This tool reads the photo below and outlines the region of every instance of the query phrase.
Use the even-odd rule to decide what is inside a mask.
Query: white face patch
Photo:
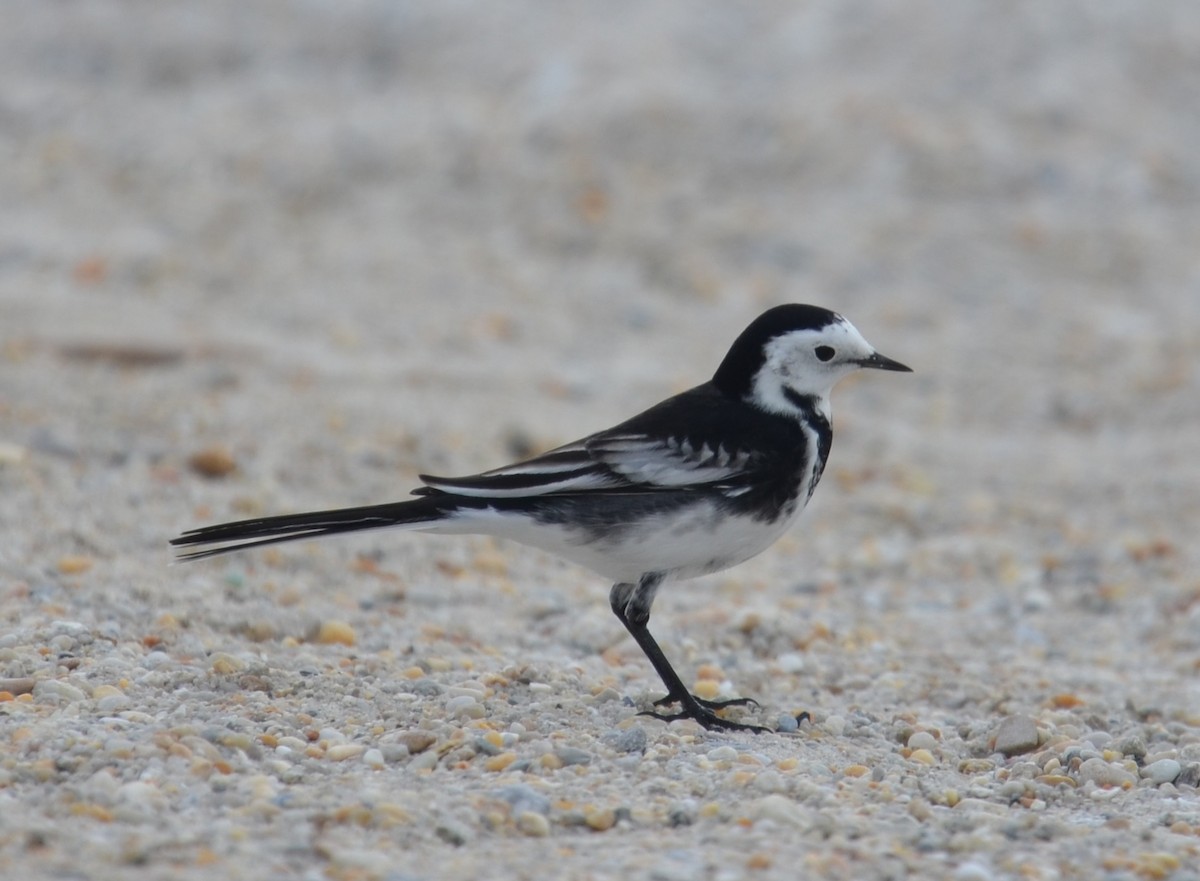
[[[861,367],[859,362],[873,354],[875,350],[847,320],[839,318],[837,322],[819,330],[798,330],[783,334],[769,341],[765,347],[765,361],[754,378],[752,392],[753,401],[765,409],[787,415],[795,415],[798,409],[785,390],[801,396],[815,398],[818,409],[829,418],[828,397],[837,381]]]

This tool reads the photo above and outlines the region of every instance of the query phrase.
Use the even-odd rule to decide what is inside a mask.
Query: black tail
[[[406,501],[370,506],[251,519],[188,530],[170,542],[172,546],[201,549],[178,553],[179,560],[194,560],[259,546],[361,530],[436,522],[456,507],[452,503],[447,506],[445,497],[429,496]]]

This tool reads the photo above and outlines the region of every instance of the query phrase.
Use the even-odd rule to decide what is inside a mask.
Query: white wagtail
[[[780,537],[808,502],[822,474],[831,447],[830,393],[837,380],[863,367],[907,372],[911,369],[878,353],[845,318],[827,309],[806,305],[783,305],[764,312],[737,338],[710,381],[668,399],[614,427],[518,463],[466,477],[419,476],[424,485],[412,492],[419,498],[379,505],[253,519],[189,530],[171,543],[191,549],[180,558],[195,559],[273,543],[390,526],[435,533],[491,534],[552,552],[616,581],[610,591],[610,607],[650,660],[669,692],[655,706],[679,705],[678,713],[648,713],[664,720],[691,718],[706,728],[764,730],[722,718],[719,709],[751,700],[710,701],[691,695],[647,628],[656,590],[668,579],[693,577],[724,570],[757,555]]]

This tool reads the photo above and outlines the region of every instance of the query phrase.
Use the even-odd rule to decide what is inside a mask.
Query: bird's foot
[[[760,726],[732,721],[717,714],[721,709],[731,706],[758,706],[757,702],[748,698],[740,698],[716,701],[699,698],[685,691],[682,696],[676,695],[669,695],[654,702],[655,708],[677,703],[681,709],[676,713],[663,713],[652,711],[644,711],[638,714],[648,716],[668,722],[683,719],[690,719],[695,721],[707,730],[737,730],[761,733],[771,730]]]
[[[711,710],[718,710],[732,706],[759,706],[758,702],[751,698],[738,698],[719,700],[712,700],[704,699],[692,694],[688,693],[687,698],[705,708]],[[669,694],[653,702],[654,706],[659,707],[666,706],[682,701],[678,695]]]

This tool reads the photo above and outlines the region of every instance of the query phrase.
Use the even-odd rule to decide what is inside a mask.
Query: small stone
[[[919,731],[910,736],[907,743],[908,747],[913,750],[923,749],[929,751],[936,749],[938,745],[937,739],[930,733],[926,731]]]
[[[625,730],[615,729],[605,733],[601,738],[610,748],[617,752],[624,753],[639,753],[644,752],[648,739],[645,730],[638,725]]]
[[[781,794],[770,794],[750,804],[748,814],[755,819],[769,819],[785,825],[799,827],[805,825],[808,819],[808,814],[801,806],[791,799]]]
[[[1193,787],[1200,786],[1200,763],[1192,762],[1184,766],[1180,774],[1174,782],[1177,786],[1182,785]]]
[[[1035,723],[1031,718],[1021,715],[1010,715],[1001,721],[996,733],[994,743],[994,750],[1008,756],[1026,753],[1036,748],[1039,742],[1039,736]]]
[[[484,706],[472,697],[465,695],[451,698],[445,703],[445,713],[451,717],[482,718],[486,712]]]
[[[830,715],[824,721],[821,727],[829,734],[834,737],[841,737],[844,733],[846,726],[846,722],[845,718],[838,715]]]
[[[711,750],[706,754],[706,758],[712,762],[732,762],[738,760],[738,752],[732,746],[724,745]]]
[[[454,821],[445,821],[436,827],[435,832],[441,840],[453,846],[461,846],[467,843],[470,839],[471,835],[469,829],[463,825]]]
[[[326,757],[333,761],[341,761],[360,756],[365,752],[366,748],[363,744],[355,743],[343,743],[330,746],[326,752]]]
[[[382,751],[377,748],[369,748],[363,754],[363,763],[370,767],[377,769],[381,768],[385,766],[385,760]]]
[[[543,814],[532,811],[524,811],[517,816],[516,823],[518,830],[529,837],[544,837],[548,835],[550,830],[549,820]]]
[[[1145,757],[1148,751],[1145,739],[1139,735],[1131,735],[1121,739],[1116,743],[1115,748],[1121,755],[1130,757],[1139,761]]]
[[[697,806],[694,800],[688,799],[670,805],[667,814],[668,824],[674,828],[693,825],[697,816]]]
[[[784,713],[779,716],[776,723],[777,731],[787,733],[798,731],[799,726],[799,720],[794,716]]]
[[[593,810],[586,813],[585,818],[585,822],[588,827],[596,831],[606,831],[614,826],[617,821],[616,813],[610,809],[604,809],[600,810]]]
[[[96,700],[96,708],[100,713],[109,714],[118,712],[127,708],[132,704],[132,700],[120,690],[110,686],[103,686],[98,688],[93,696]],[[99,694],[103,688],[111,689],[103,694]]]
[[[503,771],[517,759],[517,753],[509,751],[495,756],[489,757],[485,763],[485,769],[492,772],[496,772]]]
[[[1173,782],[1180,776],[1182,769],[1181,763],[1173,759],[1165,758],[1153,762],[1140,769],[1140,776],[1150,780],[1156,785]]]
[[[423,752],[436,742],[436,737],[427,732],[414,730],[403,732],[395,737],[396,742],[405,746],[409,754],[416,755]]]
[[[806,663],[804,657],[798,653],[790,652],[781,655],[776,659],[776,663],[782,672],[789,674],[794,674],[802,672],[806,668]]]
[[[242,671],[247,667],[246,663],[240,659],[230,654],[222,652],[218,652],[210,657],[209,666],[211,670],[219,675],[228,675]]]
[[[936,763],[936,758],[928,749],[919,749],[911,751],[910,760],[926,765],[932,765]]]
[[[1123,787],[1134,784],[1136,780],[1133,774],[1118,765],[1110,763],[1099,757],[1093,757],[1082,762],[1078,772],[1078,776],[1081,783],[1091,781],[1101,787]]]
[[[0,692],[4,692],[12,696],[32,693],[37,682],[33,677],[21,677],[19,678],[8,678],[0,679]]]
[[[567,746],[556,748],[553,755],[560,761],[563,766],[580,765],[585,765],[590,764],[593,759],[593,755],[589,752],[579,748]]]
[[[968,861],[958,866],[953,876],[954,881],[992,881],[996,876],[994,872],[988,867],[982,863],[974,861]]]
[[[88,557],[80,555],[70,555],[59,558],[57,566],[60,573],[66,575],[74,575],[81,574],[89,570],[93,565],[93,560]]]
[[[236,460],[228,447],[220,444],[215,444],[197,451],[190,456],[187,463],[190,469],[202,476],[210,478],[218,478],[226,476],[236,469]]]
[[[501,788],[494,794],[497,798],[507,803],[514,814],[530,811],[545,815],[549,813],[551,808],[551,803],[548,797],[530,785],[524,784],[516,784]]]
[[[445,689],[441,684],[434,680],[429,678],[421,678],[409,683],[408,690],[417,695],[426,697],[437,696],[443,693]]]
[[[49,698],[69,703],[81,701],[87,698],[87,694],[80,688],[64,680],[44,679],[37,682],[32,691],[33,697],[37,700]]]
[[[354,646],[358,640],[353,627],[347,622],[340,620],[332,619],[321,622],[316,631],[312,641],[322,645],[339,644],[349,646]]]

